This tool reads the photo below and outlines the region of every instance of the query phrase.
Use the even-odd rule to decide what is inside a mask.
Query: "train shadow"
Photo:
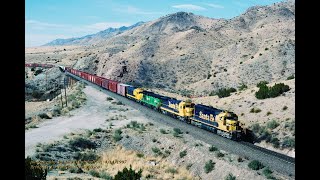
[[[256,138],[254,134],[251,130],[247,129],[245,129],[243,134],[241,138],[242,141],[252,143],[252,144],[256,142]]]

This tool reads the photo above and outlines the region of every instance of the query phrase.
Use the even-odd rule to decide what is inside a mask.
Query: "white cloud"
[[[113,9],[114,11],[124,13],[132,14],[147,15],[159,14],[163,14],[163,12],[157,12],[145,11],[140,9],[133,6],[125,6],[127,7],[115,8]]]
[[[206,8],[203,8],[203,7],[191,4],[182,4],[180,5],[175,5],[171,7],[179,9],[196,10],[206,10]]]
[[[220,9],[224,8],[224,6],[216,4],[215,4],[209,3],[211,4],[206,4],[209,6],[215,8],[219,8]]]
[[[76,37],[81,37],[86,35],[93,34],[111,27],[116,28],[123,26],[129,26],[133,23],[123,22],[100,22],[91,24],[83,25],[58,24],[36,21],[38,20],[25,20],[26,27],[25,32],[25,47],[35,46],[39,46],[49,42],[53,40],[63,38],[61,39]]]
[[[30,26],[32,28],[38,29],[53,28],[64,28],[68,26],[66,25],[61,24],[57,24],[42,22],[35,20],[26,20],[25,22],[26,26]]]

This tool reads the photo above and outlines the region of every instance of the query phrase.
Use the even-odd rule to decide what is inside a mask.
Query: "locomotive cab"
[[[194,103],[188,102],[186,102],[185,105],[185,110],[184,108],[185,112],[185,114],[188,118],[189,117],[193,116],[194,112]]]

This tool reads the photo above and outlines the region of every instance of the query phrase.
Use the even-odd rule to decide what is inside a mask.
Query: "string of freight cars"
[[[162,95],[151,92],[139,87],[135,87],[130,85],[121,83],[113,80],[98,76],[90,74],[86,72],[74,69],[69,67],[59,66],[60,69],[67,72],[86,80],[91,82],[105,89],[118,94],[143,105],[153,109],[159,112],[175,118],[179,120],[196,126],[207,130],[217,134],[226,138],[238,141],[245,137],[248,129],[243,128],[243,124],[238,120],[238,116],[234,113],[229,111],[218,109],[213,107],[200,104],[196,104],[189,100],[185,101]]]

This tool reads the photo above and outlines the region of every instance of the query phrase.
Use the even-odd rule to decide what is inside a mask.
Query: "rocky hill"
[[[138,26],[139,26],[145,22],[139,22],[131,26],[125,27],[127,26],[123,26],[119,28],[109,28],[105,30],[99,32],[95,34],[88,35],[81,37],[75,38],[61,39],[57,39],[50,42],[42,46],[50,46],[69,45],[82,45],[91,44],[92,42],[96,42],[107,38],[115,35],[120,34],[127,30],[129,30]]]
[[[191,13],[179,12],[165,16],[104,40],[93,42],[91,47],[86,47],[87,55],[77,60],[74,67],[82,69],[90,69],[94,73],[112,79],[133,84],[170,89],[175,91],[186,90],[192,94],[204,95],[224,87],[237,87],[243,83],[249,86],[255,85],[260,81],[274,82],[285,79],[294,73],[295,65],[295,4],[291,0],[267,6],[257,6],[249,8],[245,13],[231,19],[214,19],[196,15]]]

